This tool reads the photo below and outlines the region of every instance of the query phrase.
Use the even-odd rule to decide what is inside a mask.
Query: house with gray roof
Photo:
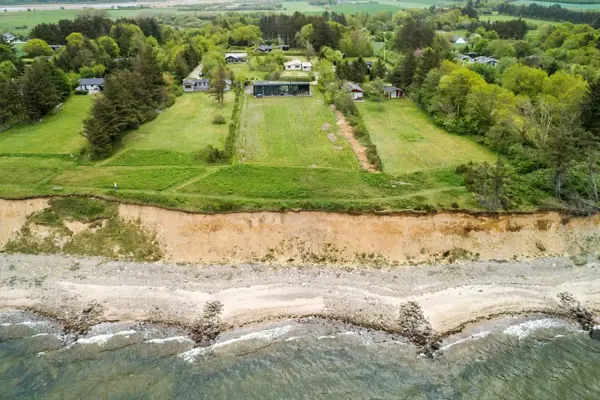
[[[8,43],[10,43],[14,42],[17,38],[16,36],[10,33],[4,33],[2,36],[4,41]]]
[[[78,93],[95,93],[104,89],[105,79],[103,78],[83,78],[79,80],[79,86],[74,90]]]
[[[356,101],[362,101],[364,98],[364,92],[361,87],[357,84],[351,82],[347,82],[343,85],[343,89],[347,91],[352,94],[352,99]]]

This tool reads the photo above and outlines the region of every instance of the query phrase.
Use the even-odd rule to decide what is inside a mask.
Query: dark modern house
[[[183,88],[184,92],[205,92],[209,91],[210,85],[210,80],[206,78],[187,78],[183,80]],[[226,86],[225,87],[225,91],[230,91],[231,89],[232,81],[226,79],[225,82]]]
[[[307,96],[311,95],[310,88],[310,82],[294,82],[272,81],[258,81],[253,83],[253,94],[258,97],[277,96]]]
[[[290,47],[289,45],[280,45],[279,48],[283,51],[289,51]]]

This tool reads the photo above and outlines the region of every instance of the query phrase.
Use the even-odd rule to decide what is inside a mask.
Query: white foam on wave
[[[178,343],[184,343],[189,342],[194,343],[193,340],[187,337],[183,336],[175,336],[177,337],[172,337],[160,339],[151,339],[144,342],[144,343],[153,344],[162,344],[175,342]]]
[[[133,335],[137,333],[135,330],[129,330],[127,331],[123,331],[117,332],[113,334],[109,334],[93,336],[88,338],[82,338],[77,340],[76,344],[90,344],[105,345],[111,338],[116,337],[122,337],[126,339]]]
[[[441,351],[446,350],[450,348],[455,345],[463,343],[470,341],[477,340],[487,337],[492,332],[488,331],[483,331],[478,333],[477,333],[470,336],[466,338],[461,339],[440,348],[439,350]]]
[[[503,331],[503,333],[508,335],[517,337],[519,339],[525,338],[533,333],[537,330],[543,328],[555,328],[568,327],[571,325],[564,321],[548,318],[543,319],[526,321],[520,324],[510,326]]]
[[[324,335],[326,336],[321,336],[317,337],[318,340],[329,339],[334,339],[338,338],[334,335]]]
[[[208,353],[215,349],[227,346],[232,344],[249,340],[274,340],[282,336],[291,331],[294,327],[291,325],[284,326],[246,334],[239,337],[216,343],[208,347],[202,348],[198,348],[179,354],[179,356],[188,362],[193,362],[197,357]]]
[[[4,323],[0,324],[0,326],[8,327],[9,326],[25,326],[32,327],[42,325],[46,325],[49,323],[46,321],[23,321],[25,322],[13,323]]]

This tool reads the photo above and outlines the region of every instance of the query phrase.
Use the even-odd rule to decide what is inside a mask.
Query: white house
[[[103,90],[104,86],[105,80],[104,78],[83,78],[79,80],[79,86],[74,90],[77,92],[83,92],[94,93]]]
[[[293,61],[286,62],[284,63],[284,67],[286,71],[292,71],[297,70],[299,71],[303,69],[303,64],[301,61],[297,60],[291,60]]]
[[[312,67],[312,63],[310,62],[302,62],[301,65],[303,71],[311,71]]]
[[[498,62],[496,59],[484,56],[479,56],[474,59],[474,61],[475,63],[491,65],[492,66],[496,66],[497,62]]]
[[[466,44],[468,43],[466,39],[460,36],[456,36],[452,38],[452,42],[456,44]]]

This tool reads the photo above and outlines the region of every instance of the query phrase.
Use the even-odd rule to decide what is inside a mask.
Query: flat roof
[[[310,85],[310,81],[302,81],[298,82],[286,81],[258,81],[253,83],[254,86],[272,86],[291,85]]]

